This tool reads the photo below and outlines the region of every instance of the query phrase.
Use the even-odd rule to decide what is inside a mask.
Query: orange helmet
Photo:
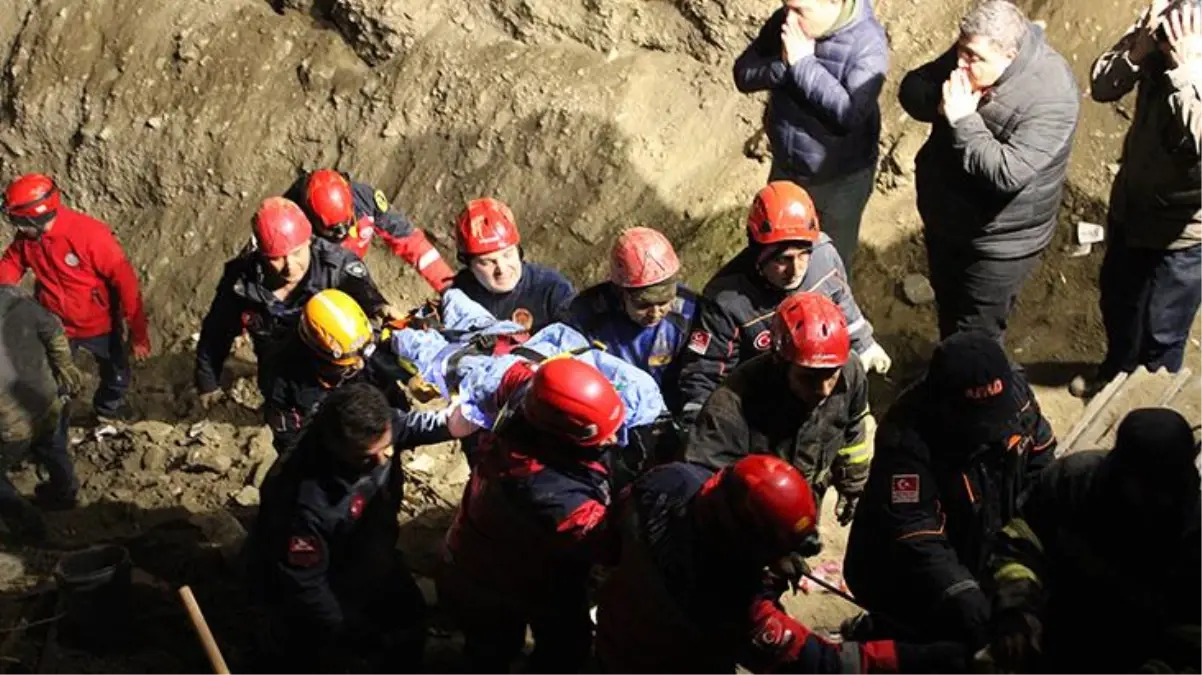
[[[322,232],[345,237],[354,218],[353,197],[350,184],[346,178],[336,171],[328,169],[320,169],[309,175],[305,187],[305,205],[308,212],[316,218],[313,224]]]
[[[679,272],[681,266],[678,258],[669,240],[661,233],[648,227],[635,227],[623,231],[617,239],[611,251],[609,280],[616,285],[625,288],[643,288],[667,281]]]
[[[456,246],[461,260],[498,251],[519,244],[520,237],[513,214],[507,205],[498,200],[489,198],[471,200],[458,217],[456,229]]]
[[[747,232],[750,245],[764,247],[791,242],[810,245],[817,241],[820,233],[818,217],[812,200],[806,191],[790,181],[773,181],[758,192],[749,211],[747,221]]]

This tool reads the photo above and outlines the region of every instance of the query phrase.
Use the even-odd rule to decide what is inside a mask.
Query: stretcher
[[[426,384],[441,397],[459,404],[464,418],[481,428],[491,429],[501,409],[495,395],[506,370],[520,360],[540,361],[553,358],[574,358],[593,365],[613,383],[626,408],[627,416],[617,434],[618,445],[626,445],[630,429],[650,425],[668,412],[657,383],[648,373],[609,353],[569,326],[554,322],[531,336],[521,324],[497,319],[459,290],[451,289],[444,294],[433,321],[433,306],[417,310],[407,325],[390,330],[387,337],[391,350],[421,382]]]

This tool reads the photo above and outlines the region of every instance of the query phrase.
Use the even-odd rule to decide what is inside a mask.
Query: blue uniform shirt
[[[634,322],[625,312],[619,292],[612,283],[606,282],[589,288],[582,292],[571,302],[564,321],[581,332],[590,339],[604,343],[609,352],[649,373],[658,383],[670,410],[675,410],[674,401],[678,395],[679,355],[687,342],[690,328],[698,306],[698,296],[685,286],[678,284],[676,297],[667,316],[655,326],[645,327]]]
[[[567,304],[575,293],[574,287],[563,275],[554,269],[533,263],[523,262],[521,279],[512,291],[505,293],[494,293],[482,285],[467,267],[455,274],[452,287],[463,291],[468,297],[482,306],[498,319],[514,321],[525,326],[533,333],[556,321],[559,313]]]

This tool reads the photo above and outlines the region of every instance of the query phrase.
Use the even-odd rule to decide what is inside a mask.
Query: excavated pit
[[[529,257],[557,265],[581,287],[602,278],[605,249],[616,230],[636,223],[660,228],[674,239],[696,288],[741,245],[744,205],[767,174],[761,98],[738,95],[730,79],[731,62],[776,3],[770,0],[495,0],[476,3],[384,0],[12,0],[0,18],[0,178],[34,170],[54,173],[71,203],[111,223],[141,276],[157,354],[136,370],[131,399],[138,420],[101,439],[73,427],[73,452],[83,484],[81,509],[50,516],[51,538],[46,548],[9,551],[0,563],[0,629],[42,612],[39,590],[62,552],[101,542],[125,543],[136,565],[133,591],[141,609],[133,648],[101,656],[63,646],[45,655],[46,624],[0,644],[0,662],[16,669],[199,671],[207,667],[170,587],[191,583],[235,671],[253,644],[253,620],[227,570],[258,497],[254,486],[270,456],[270,436],[258,423],[251,363],[231,360],[231,401],[202,416],[191,390],[191,345],[225,260],[245,243],[254,206],[306,169],[332,165],[380,188],[449,254],[451,220],[466,199],[487,194],[507,200],[517,215]],[[926,270],[913,198],[912,161],[927,129],[904,116],[894,99],[901,73],[946,49],[967,0],[881,0],[876,8],[892,40],[892,70],[883,95],[882,171],[864,223],[854,291],[897,365],[890,379],[873,378],[873,405],[878,415],[921,366],[935,339],[934,310],[901,300],[902,279]],[[1070,259],[1061,251],[1076,221],[1105,222],[1105,200],[1133,103],[1084,104],[1059,236],[1021,298],[1010,332],[1011,349],[1025,365],[1056,431],[1066,434],[1085,407],[1063,391],[1069,377],[1102,355],[1096,281],[1101,252]],[[404,547],[425,574],[468,472],[452,446],[410,452]],[[1120,35],[1140,7],[1130,0],[1095,3],[1020,2],[1047,25],[1050,39],[1073,64],[1084,91],[1090,61]],[[413,272],[377,249],[368,261],[391,300],[418,304],[426,290]],[[840,599],[816,593],[785,600],[801,618],[830,629],[851,611]],[[454,637],[439,631],[432,647],[433,669],[458,668]],[[1197,378],[1175,400],[1197,423]],[[840,559],[845,531],[828,529],[824,558]],[[13,477],[27,491],[37,480],[30,468]],[[1186,364],[1200,371],[1196,329]]]

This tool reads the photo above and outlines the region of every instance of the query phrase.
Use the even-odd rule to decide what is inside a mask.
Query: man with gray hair
[[[911,117],[933,125],[928,139],[916,157],[917,206],[924,226],[932,286],[935,290],[941,339],[959,331],[978,330],[1001,342],[1016,297],[1054,234],[1079,109],[1078,90],[1068,63],[1044,40],[1042,28],[1030,22],[1015,5],[1004,0],[985,0],[975,5],[960,23],[960,39],[939,58],[907,73],[900,86],[899,102]]]
[[[1202,132],[1202,9],[1198,0],[1155,0],[1126,34],[1093,64],[1091,94],[1095,102],[1115,102],[1138,87],[1134,116],[1124,144],[1121,166],[1113,185],[1109,202],[1108,241],[1100,275],[1101,309],[1107,340],[1107,354],[1094,375],[1074,378],[1069,391],[1080,397],[1091,396],[1116,374],[1144,366],[1153,371],[1162,367],[1175,372],[1181,369],[1187,340],[1202,297],[1202,172],[1199,167]]]

